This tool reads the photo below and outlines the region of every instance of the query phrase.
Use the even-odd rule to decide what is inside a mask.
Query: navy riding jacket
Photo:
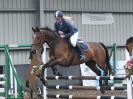
[[[72,25],[69,21],[63,19],[62,23],[58,23],[56,21],[54,25],[55,29],[56,32],[62,31],[64,33],[65,37],[66,38],[70,38],[74,33],[78,32],[78,29]]]

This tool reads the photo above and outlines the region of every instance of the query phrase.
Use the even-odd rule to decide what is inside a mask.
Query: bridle
[[[42,46],[38,46],[41,44],[36,43],[32,43],[32,48],[34,45],[35,50],[40,50],[38,49],[44,46],[40,45]],[[60,37],[60,34],[58,32],[54,32],[54,34],[58,37]],[[55,40],[54,40],[50,42],[50,45],[53,45],[54,42],[55,44]]]

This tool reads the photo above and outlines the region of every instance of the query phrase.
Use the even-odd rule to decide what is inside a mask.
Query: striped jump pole
[[[132,93],[133,95],[132,90],[132,77],[128,78],[127,79],[127,99],[133,99],[133,96]]]
[[[58,85],[56,86],[46,86],[47,89],[63,89],[76,90],[98,90],[99,91],[103,88],[106,90],[125,90],[128,88],[126,87],[116,87],[112,86],[114,87],[106,86],[102,87],[100,86],[94,87],[96,86],[62,86]]]
[[[48,80],[64,80],[62,79],[67,80],[122,80],[126,79],[126,76],[49,76],[45,78]]]
[[[113,96],[88,96],[90,97],[82,96],[78,96],[68,95],[64,95],[56,94],[58,95],[47,94],[47,97],[50,98],[61,98],[74,99],[127,99],[127,97]]]
[[[116,87],[104,86],[103,88],[106,90],[127,90],[127,97],[111,96],[94,96],[84,97],[69,95],[61,95],[59,94],[55,95],[49,94],[45,94],[44,99],[51,98],[61,98],[76,99],[133,99],[132,96],[132,78],[130,77],[131,78],[127,78],[127,87]],[[80,76],[82,77],[74,76],[63,77],[59,76],[52,76],[50,77],[44,77],[48,80],[58,80],[62,79],[67,80],[75,80],[79,79],[90,80],[101,80],[99,79],[106,80],[104,79],[109,80],[124,80],[125,78],[125,76],[109,76],[111,77],[107,76]],[[44,89],[46,92],[46,89],[62,89],[77,90],[99,90],[103,87],[97,86],[98,87],[92,86],[62,86],[59,85],[55,86],[45,86],[45,89]]]
[[[43,63],[46,63],[46,56],[47,58],[46,53],[46,44],[43,45],[44,50],[42,54],[42,59]],[[47,96],[46,98],[47,94],[47,90],[46,86],[43,86],[43,95],[44,99],[47,99]],[[47,74],[47,67],[44,71],[44,80],[46,80]]]

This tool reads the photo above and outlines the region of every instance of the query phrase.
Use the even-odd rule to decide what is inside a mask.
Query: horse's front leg
[[[43,69],[47,68],[48,67],[54,67],[56,65],[60,64],[64,62],[64,60],[63,62],[64,58],[57,58],[59,59],[55,59],[51,61],[50,61],[43,65]]]
[[[54,66],[51,67],[51,68],[53,72],[54,75],[62,76],[63,75],[59,72],[58,72],[56,67]],[[48,65],[51,63],[51,62],[56,60],[54,56],[50,54],[50,56],[49,54],[50,60],[45,64]]]
[[[50,68],[52,69],[54,75],[58,76],[62,76],[63,75],[59,72],[58,72],[56,67],[54,66]]]
[[[43,65],[41,71],[41,75],[36,73],[36,76],[40,77],[40,79],[44,85],[47,85],[47,83],[44,79],[44,69],[48,67],[53,67],[58,64],[62,62],[63,60],[64,59],[60,58],[58,59],[57,59],[50,61]]]
[[[33,74],[34,72],[37,77],[43,76],[44,69],[48,67],[54,67],[54,66],[63,62],[64,58],[59,58],[57,59],[49,60],[48,62],[44,64],[39,67],[35,66],[37,67],[33,68],[32,72],[33,70]]]

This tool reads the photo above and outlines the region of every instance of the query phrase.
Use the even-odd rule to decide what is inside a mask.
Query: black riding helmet
[[[63,17],[63,13],[60,11],[56,11],[54,15],[56,19],[58,17],[64,18]]]

